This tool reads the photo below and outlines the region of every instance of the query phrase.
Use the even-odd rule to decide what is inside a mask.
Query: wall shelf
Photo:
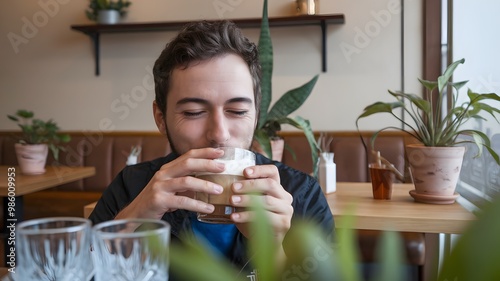
[[[191,21],[173,21],[171,22],[132,23],[112,24],[114,25],[102,24],[78,25],[72,25],[71,29],[81,32],[87,35],[91,38],[94,47],[95,69],[95,74],[97,77],[100,73],[100,35],[110,33],[150,32],[159,31],[173,31],[178,30]],[[343,24],[345,19],[343,14],[326,14],[324,15],[313,15],[295,16],[270,18],[269,23],[270,27],[308,26],[309,25],[320,26],[321,30],[322,47],[322,71],[326,73],[326,52],[327,48],[326,43],[326,26],[329,24]],[[232,21],[237,24],[240,28],[260,28],[261,22],[261,18],[250,18],[246,19],[233,19]]]

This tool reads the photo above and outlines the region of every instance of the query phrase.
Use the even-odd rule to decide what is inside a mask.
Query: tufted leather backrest
[[[171,150],[166,136],[156,132],[113,132],[83,131],[81,132],[69,132],[72,138],[68,144],[66,151],[60,153],[59,162],[64,165],[75,166],[94,166],[96,170],[96,175],[92,177],[56,187],[55,189],[73,191],[103,191],[126,164],[127,158],[133,146],[141,145],[142,149],[137,161],[146,161],[167,155]],[[332,131],[327,133],[334,138],[330,146],[330,151],[334,153],[337,170],[337,181],[352,182],[369,182],[368,164],[374,160],[367,154],[358,132],[354,131]],[[399,132],[382,133],[375,142],[376,149],[400,171],[407,174],[404,148],[407,143],[414,142],[413,138]],[[292,167],[308,173],[312,173],[312,164],[309,145],[302,132],[284,132],[280,134],[285,140],[286,145],[296,153],[296,160],[289,151],[285,150],[282,161]],[[0,132],[0,165],[17,165],[17,161],[13,147],[15,140],[10,137],[12,133]],[[369,148],[371,132],[362,132],[365,143]],[[47,165],[56,164],[50,153]]]

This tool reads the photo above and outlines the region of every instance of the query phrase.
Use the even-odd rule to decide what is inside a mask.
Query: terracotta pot
[[[273,139],[275,140],[271,140],[272,156],[272,160],[273,160],[281,162],[282,160],[284,148],[284,139]],[[269,157],[262,149],[260,145],[257,141],[254,140],[252,145],[252,149],[256,152],[257,152],[269,158]]]
[[[460,173],[465,151],[465,147],[428,147],[421,145],[406,145],[406,151],[411,173],[415,187],[415,193],[420,194],[450,197],[454,195]]]
[[[15,148],[18,163],[23,174],[32,175],[41,174],[45,173],[45,166],[47,158],[48,152],[48,144],[37,144],[31,145],[16,143]]]

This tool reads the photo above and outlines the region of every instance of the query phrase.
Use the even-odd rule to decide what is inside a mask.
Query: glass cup
[[[52,280],[85,281],[90,280],[93,274],[93,264],[91,260],[91,251],[90,247],[91,235],[91,224],[90,220],[82,218],[62,217],[29,220],[20,223],[17,230],[17,240],[19,244],[18,250],[19,258],[19,264],[15,274],[15,280]]]
[[[385,165],[381,164],[371,163],[373,164],[369,164],[369,167],[372,185],[373,195],[374,199],[383,199],[387,200],[391,199],[392,195],[393,184],[395,177],[394,172]]]
[[[125,219],[104,222],[97,224],[93,227],[92,244],[93,251],[92,255],[94,260],[95,268],[95,281],[109,281],[113,280],[130,281],[163,281],[168,280],[168,270],[169,266],[168,249],[170,241],[170,225],[165,221],[150,219]]]
[[[197,213],[197,219],[202,222],[213,223],[232,223],[230,216],[232,213],[237,211],[235,207],[231,206],[230,199],[233,194],[231,186],[234,182],[244,180],[243,171],[246,167],[255,166],[255,154],[248,150],[240,148],[228,147],[221,147],[220,149],[224,150],[224,155],[220,158],[214,160],[225,163],[225,171],[221,173],[197,173],[195,177],[216,183],[223,187],[223,193],[215,195],[198,192],[196,195],[196,199],[214,205],[215,209],[213,213],[208,214],[204,213]]]

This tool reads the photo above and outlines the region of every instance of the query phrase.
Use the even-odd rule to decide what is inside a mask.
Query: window
[[[459,94],[458,101],[466,97],[468,87],[479,93],[495,93],[500,94],[500,68],[498,64],[500,57],[498,50],[500,43],[500,37],[495,35],[495,31],[500,25],[500,18],[497,13],[500,9],[500,0],[483,0],[479,2],[464,0],[442,0],[442,12],[442,65],[446,65],[461,58],[465,58],[465,64],[460,66],[455,72],[452,80],[457,81],[469,80],[468,84]],[[466,199],[478,207],[484,201],[500,195],[500,168],[485,149],[481,158],[473,158],[477,153],[476,145],[468,145],[462,168],[460,180],[457,191]],[[492,148],[500,154],[500,125],[490,116],[485,116],[488,120],[475,120],[465,126],[484,132],[492,141]],[[499,103],[489,105],[497,107]]]

